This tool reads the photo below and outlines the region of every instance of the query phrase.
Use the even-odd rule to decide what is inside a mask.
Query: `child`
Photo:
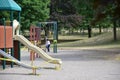
[[[50,42],[47,38],[46,43],[46,47],[48,52],[50,52]]]

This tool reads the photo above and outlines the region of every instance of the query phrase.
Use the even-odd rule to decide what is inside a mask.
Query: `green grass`
[[[120,44],[119,46],[120,42],[120,33],[118,30],[117,35],[117,41],[114,41],[113,38],[113,33],[111,32],[105,33],[98,36],[97,36],[90,38],[83,38],[83,40],[80,40],[72,42],[67,42],[63,43],[65,42],[59,44],[58,42],[58,47],[92,47],[96,48],[94,47],[101,48],[120,48]],[[71,37],[73,40],[74,37],[75,36]]]

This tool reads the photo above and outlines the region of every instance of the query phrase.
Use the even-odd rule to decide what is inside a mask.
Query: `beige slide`
[[[34,51],[44,60],[50,63],[57,64],[62,64],[62,61],[60,59],[54,58],[50,56],[47,54],[45,53],[47,52],[45,52],[40,48],[34,45],[27,39],[23,36],[21,35],[15,35],[13,36],[14,40],[18,40],[19,41],[24,45],[30,49]]]

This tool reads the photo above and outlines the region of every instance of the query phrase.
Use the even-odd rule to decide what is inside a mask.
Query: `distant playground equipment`
[[[41,34],[40,36],[41,32],[41,28],[39,27],[34,26],[30,26],[30,39],[31,43],[32,43],[36,46],[40,47],[41,49]],[[33,60],[31,61],[35,60],[36,56],[38,59],[39,55],[38,54],[31,50],[30,53],[30,60]]]
[[[44,32],[44,36],[41,36],[41,32],[44,31],[45,33],[44,27],[45,29],[47,27],[48,28],[52,28],[50,29],[53,33],[53,52],[56,53],[57,53],[57,38],[58,40],[57,36],[58,38],[57,26],[57,22],[53,21],[55,22],[40,22],[36,25],[38,26],[31,25],[30,28],[30,39],[31,43],[32,43],[37,46],[41,48],[41,44],[42,42],[41,41],[44,37],[44,41],[45,43],[47,38],[48,40],[49,36],[50,35],[45,35],[45,34]],[[36,57],[39,57],[39,55],[33,51],[31,49],[30,54],[30,59],[33,63],[33,59],[34,61]],[[46,51],[46,49],[42,49],[45,51]],[[50,25],[51,26],[46,26],[46,25]]]
[[[53,32],[52,30],[53,34],[53,52],[56,53],[57,53],[57,46],[58,34],[57,22],[55,21],[51,21],[53,22],[40,22],[36,25],[39,26],[41,29],[42,27],[42,25],[47,25],[51,25],[51,26],[53,29],[52,28]],[[48,26],[46,26],[46,27],[47,27]],[[46,37],[47,37],[47,36],[46,35]]]
[[[0,55],[0,60],[4,70],[6,68],[5,66],[7,61],[11,61],[10,62],[12,68],[14,64],[15,63],[21,66],[26,68],[31,69],[33,70],[33,74],[36,74],[36,69],[42,69],[45,67],[34,66],[28,65],[24,63],[20,62],[20,45],[19,41],[20,42],[30,49],[31,50],[38,54],[42,59],[50,63],[57,64],[58,64],[58,67],[56,68],[60,68],[60,67],[62,63],[63,62],[59,59],[53,58],[47,54],[40,48],[33,44],[27,39],[23,36],[19,34],[20,25],[18,21],[21,21],[20,20],[20,14],[21,8],[12,0],[0,0],[0,6],[0,10],[10,10],[11,12],[11,19],[10,19],[11,21],[10,22],[11,26],[6,26],[4,17],[1,21],[4,23],[2,24],[4,25],[0,26],[0,52],[1,57]],[[19,17],[17,22],[17,20],[15,21],[13,21],[13,11],[18,11],[18,15]],[[6,3],[11,3],[6,5],[9,5],[11,6],[10,7],[10,8],[7,6],[7,9],[6,6],[5,7]],[[14,5],[10,5],[10,4],[13,4],[15,5],[13,6]],[[8,48],[8,52],[7,54],[7,50]],[[2,5],[4,6],[1,7],[1,5]],[[16,57],[13,56],[16,55]],[[12,6],[12,9],[11,7]],[[8,54],[9,53],[11,54]]]

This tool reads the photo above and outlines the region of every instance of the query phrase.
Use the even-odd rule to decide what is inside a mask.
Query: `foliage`
[[[80,22],[81,24],[82,16],[78,14],[75,7],[73,6],[71,1],[65,0],[51,0],[51,4],[50,8],[51,12],[50,13],[50,20],[55,20],[59,22],[59,26],[62,27],[62,26],[65,27],[71,28],[70,27],[72,28],[73,26],[74,28],[78,26],[79,26]]]
[[[117,32],[116,28],[118,25],[117,26],[118,22],[119,20],[120,22],[120,0],[94,0],[94,1],[93,5],[94,3],[93,7],[95,10],[96,11],[95,16],[93,20],[92,22],[91,20],[91,25],[94,25],[98,22],[104,19],[105,18],[107,18],[108,16],[112,19],[110,19],[114,26],[113,27],[114,40],[117,40],[117,35],[116,30]]]
[[[49,6],[50,0],[15,0],[21,7],[22,8],[21,17],[22,30],[25,29],[29,29],[30,25],[31,24],[35,24],[37,22],[42,21],[46,21],[49,17],[50,9],[49,11]]]
[[[80,15],[82,15],[83,18],[81,26],[82,25],[83,27],[87,27],[85,26],[89,25],[90,22],[93,17],[93,12],[94,12],[92,8],[93,2],[93,0],[71,0],[77,11]]]
[[[107,18],[105,17],[110,16],[112,20],[113,19],[119,19],[120,17],[120,0],[94,0],[94,1],[93,5],[94,3],[93,8],[94,8],[96,13],[95,14],[94,20],[90,23],[93,25],[97,22],[103,19],[103,18]]]
[[[8,11],[1,11],[0,15],[0,19],[4,18],[8,20],[10,16]]]

